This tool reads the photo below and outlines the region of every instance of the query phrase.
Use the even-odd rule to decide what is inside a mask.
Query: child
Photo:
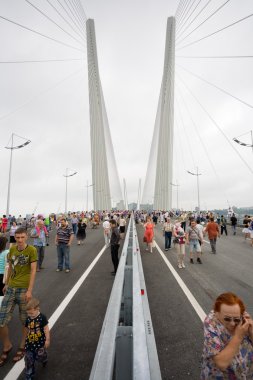
[[[35,361],[43,362],[41,364],[45,367],[47,363],[47,353],[46,349],[50,346],[50,335],[48,323],[46,316],[40,313],[39,302],[36,298],[32,298],[27,304],[26,308],[28,317],[27,318],[25,326],[27,331],[25,346],[25,368],[26,380],[32,380],[35,372]]]

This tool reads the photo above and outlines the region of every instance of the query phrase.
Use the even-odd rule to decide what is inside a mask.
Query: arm
[[[48,348],[50,345],[50,332],[48,324],[44,327],[44,331],[46,339],[45,344],[45,348]]]
[[[55,239],[55,244],[58,245],[58,236],[56,232]]]
[[[33,262],[31,262],[31,269],[29,285],[25,296],[27,303],[32,297],[32,292],[35,280],[37,264],[37,261]]]
[[[70,237],[69,241],[67,245],[70,246],[74,238],[74,236],[73,232],[70,236]]]
[[[8,287],[9,280],[11,276],[12,272],[12,267],[10,263],[8,265],[8,269],[6,278],[5,285],[3,289],[3,290],[4,295]]]
[[[245,335],[247,335],[250,324],[246,319],[246,322],[242,324],[241,322],[236,328],[235,333],[234,335],[225,348],[216,355],[215,355],[213,359],[216,365],[220,370],[225,371],[231,363],[234,357],[238,352],[242,341]]]

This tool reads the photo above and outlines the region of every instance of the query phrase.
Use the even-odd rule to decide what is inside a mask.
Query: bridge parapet
[[[133,217],[131,217],[128,227],[117,272],[111,294],[102,328],[90,376],[90,380],[130,380],[134,379],[143,380],[160,380],[161,376],[154,334],[150,312],[143,271],[137,234]]]

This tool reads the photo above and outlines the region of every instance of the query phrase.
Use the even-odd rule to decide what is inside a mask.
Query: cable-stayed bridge
[[[4,138],[8,141],[7,132],[15,129],[18,135],[30,138],[37,149],[42,139],[37,139],[35,131],[47,131],[46,143],[50,148],[46,155],[61,148],[62,144],[53,145],[63,130],[71,147],[76,139],[76,149],[81,153],[81,139],[77,138],[82,130],[84,144],[83,159],[70,164],[82,177],[77,176],[70,181],[79,185],[89,177],[93,199],[89,196],[89,208],[108,208],[113,205],[126,203],[126,186],[129,200],[136,200],[138,179],[142,178],[143,190],[138,203],[164,209],[176,207],[176,189],[179,194],[179,208],[196,208],[197,190],[194,180],[186,172],[196,172],[197,167],[200,174],[200,205],[202,209],[210,209],[209,194],[210,183],[215,183],[222,204],[234,204],[234,191],[248,174],[252,179],[252,169],[248,155],[252,142],[250,123],[252,103],[246,95],[229,88],[230,84],[244,83],[243,77],[252,58],[248,49],[249,39],[243,39],[243,44],[234,45],[228,37],[227,51],[219,52],[221,45],[224,50],[223,36],[243,37],[251,24],[252,16],[249,7],[236,12],[236,6],[230,1],[216,1],[187,2],[179,4],[171,32],[164,22],[163,48],[164,52],[164,64],[160,71],[160,92],[157,96],[158,105],[153,130],[149,133],[148,144],[144,143],[145,153],[141,150],[140,158],[135,159],[136,165],[131,164],[133,170],[144,160],[141,172],[129,178],[122,169],[122,160],[118,158],[120,150],[117,136],[117,144],[112,143],[115,139],[115,128],[110,132],[105,103],[111,100],[102,92],[103,73],[101,77],[98,64],[99,48],[92,60],[97,62],[97,79],[92,74],[92,64],[90,60],[90,75],[86,74],[88,65],[84,64],[91,35],[86,36],[87,17],[80,2],[56,2],[37,3],[25,1],[25,10],[47,24],[30,25],[27,19],[22,23],[7,6],[1,17],[1,29],[8,28],[7,36],[20,31],[20,36],[29,37],[29,45],[37,41],[48,45],[48,57],[27,57],[23,59],[4,57],[3,50],[1,64],[5,78],[13,72],[15,86],[22,77],[20,69],[29,84],[29,75],[36,72],[43,73],[44,68],[70,67],[81,64],[80,68],[61,80],[62,68],[57,74],[60,80],[36,93],[35,89],[26,94],[26,86],[21,87],[24,94],[24,101],[18,99],[19,91],[11,104],[9,96],[5,96],[1,118]],[[74,95],[69,101],[69,107],[57,107],[57,102],[51,102],[50,95],[58,91],[57,100],[72,91],[72,81],[76,90],[81,74],[85,92],[90,88],[90,104],[92,108],[88,112],[88,102],[78,114],[78,121],[70,129],[71,121],[60,120],[60,112],[72,111],[72,100],[76,100]],[[225,156],[231,158],[234,165],[239,165],[238,175],[243,176],[233,187],[226,175],[225,161],[213,156],[216,142]],[[50,175],[49,181],[42,181],[42,187],[58,179],[58,188],[65,167]],[[100,124],[101,130],[97,134],[99,148],[95,148],[92,123]],[[226,67],[241,74],[233,82],[226,74]],[[5,204],[4,195],[7,191],[7,181],[3,180],[1,191],[1,204]],[[82,199],[87,186],[83,185],[83,190],[73,191],[74,199]],[[34,114],[39,114],[37,121],[38,126],[29,133],[29,120],[34,123]],[[83,209],[85,201],[73,202],[71,209]],[[134,198],[129,188],[134,176],[135,180]],[[73,57],[66,58],[65,50],[73,51]],[[124,126],[122,134],[127,142],[129,137]],[[33,204],[39,203],[33,194],[39,192],[39,188],[32,194]],[[91,93],[95,88],[100,90],[96,93],[97,100]],[[19,199],[15,187],[13,200]],[[50,107],[59,113],[51,116]],[[20,167],[18,158],[13,169]],[[125,191],[120,188],[124,177]],[[224,113],[219,105],[224,100]],[[0,151],[5,160],[7,151]],[[60,212],[63,208],[62,202],[57,207]],[[88,77],[95,82],[87,84]],[[250,77],[246,78],[245,83],[250,84]],[[101,156],[96,161],[95,152]],[[118,122],[116,133],[121,130]],[[51,53],[59,50],[59,56]],[[190,201],[188,190],[189,186],[191,190]],[[12,47],[8,43],[6,52]],[[145,125],[142,132],[147,135]],[[49,112],[42,112],[44,106]],[[104,60],[100,56],[100,66]],[[9,79],[9,89],[13,85]],[[45,114],[49,122],[43,120]],[[184,207],[187,198],[188,207]]]

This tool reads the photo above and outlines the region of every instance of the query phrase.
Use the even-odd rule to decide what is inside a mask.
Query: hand
[[[241,340],[248,334],[250,326],[252,326],[252,319],[250,323],[250,320],[246,318],[244,318],[243,321],[238,324],[235,329],[235,335],[237,335]]]
[[[30,290],[27,290],[26,294],[25,292],[25,301],[28,302],[31,300],[32,296],[32,292]]]
[[[7,290],[8,286],[9,285],[5,285],[2,290],[3,294],[5,294]]]
[[[249,330],[248,328],[249,333],[253,335],[253,321],[249,313],[245,311],[243,315],[243,318],[247,321],[249,322]]]
[[[50,342],[51,341],[47,340],[46,339],[44,347],[47,349],[48,347],[49,349],[50,343]]]

